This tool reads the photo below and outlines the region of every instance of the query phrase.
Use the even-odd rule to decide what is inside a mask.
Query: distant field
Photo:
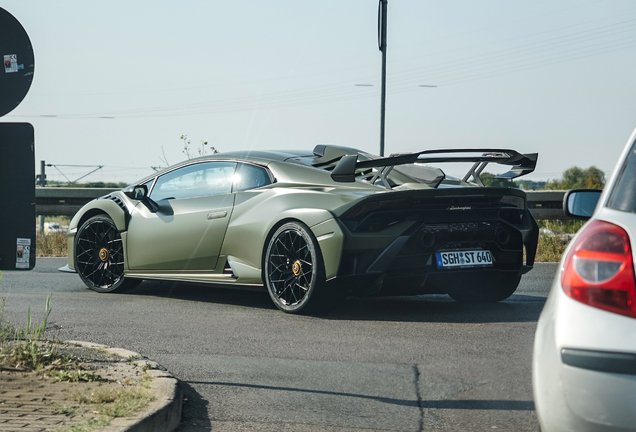
[[[71,218],[67,216],[45,216],[45,222],[57,222],[61,224],[62,225],[68,226],[71,220]],[[36,225],[39,225],[39,219],[40,218],[36,217]]]

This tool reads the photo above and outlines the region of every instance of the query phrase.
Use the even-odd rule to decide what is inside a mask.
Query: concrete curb
[[[183,400],[183,392],[177,379],[172,376],[164,367],[155,362],[144,357],[138,353],[123,349],[114,348],[104,345],[80,341],[66,341],[71,344],[77,344],[87,348],[98,349],[136,363],[142,368],[147,367],[146,373],[153,377],[152,388],[156,399],[149,404],[146,408],[132,417],[122,417],[113,419],[108,426],[98,430],[101,432],[171,432],[175,430],[181,421],[181,416]]]

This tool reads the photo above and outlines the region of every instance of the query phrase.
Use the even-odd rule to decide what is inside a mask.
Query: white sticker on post
[[[21,269],[28,269],[30,261],[30,255],[31,239],[25,238],[17,238],[16,266],[16,268]]]
[[[11,73],[18,72],[19,67],[17,63],[17,55],[15,54],[12,54],[8,55],[4,55],[4,61],[5,73]]]

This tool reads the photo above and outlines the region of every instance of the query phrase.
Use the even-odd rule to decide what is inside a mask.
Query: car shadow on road
[[[542,297],[519,295],[514,295],[505,301],[496,303],[477,303],[473,304],[459,303],[444,295],[422,295],[409,297],[348,298],[341,304],[331,310],[320,315],[323,319],[374,321],[430,322],[467,323],[526,322],[533,322],[537,321],[546,299]]]
[[[411,296],[362,298],[351,297],[336,299],[322,311],[308,315],[320,319],[349,321],[353,320],[368,321],[426,322],[473,323],[520,322],[537,322],[546,299],[542,296],[514,295],[502,302],[470,304],[456,302],[444,294]],[[277,310],[266,292],[219,288],[215,286],[169,282],[146,281],[128,294],[159,297],[253,308],[279,314],[284,313]]]
[[[495,303],[485,303],[469,304],[456,302],[445,295],[421,295],[409,297],[347,298],[334,308],[316,316],[324,319],[335,320],[377,321],[420,322],[473,323],[521,322],[536,322],[545,302],[545,298],[532,296],[514,295],[506,301]]]
[[[244,289],[230,288],[207,284],[198,284],[164,281],[150,281],[146,280],[133,290],[129,291],[123,294],[143,295],[184,300],[232,305],[250,307],[264,309],[276,310],[275,306],[264,289],[259,287]]]

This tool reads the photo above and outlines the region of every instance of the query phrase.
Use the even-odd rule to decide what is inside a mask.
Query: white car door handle
[[[218,219],[223,218],[227,216],[227,211],[216,211],[218,212],[213,212],[208,214],[207,217],[208,220]]]

